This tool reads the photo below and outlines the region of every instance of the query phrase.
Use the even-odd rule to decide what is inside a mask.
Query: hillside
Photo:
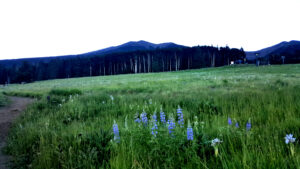
[[[116,46],[114,46],[94,51],[75,55],[52,56],[46,57],[28,58],[14,59],[10,59],[0,60],[0,64],[7,66],[18,65],[22,64],[24,62],[29,62],[33,64],[37,63],[43,61],[41,62],[47,63],[54,59],[70,59],[80,57],[87,57],[100,56],[117,53],[122,53],[138,51],[148,51],[158,49],[182,48],[186,47],[185,46],[176,44],[171,42],[167,43],[156,44],[141,40],[142,41],[132,41]]]
[[[285,64],[286,63],[299,63],[300,61],[300,41],[292,41],[288,42],[284,41],[285,42],[282,42],[273,46],[256,51],[246,52],[246,59],[252,61],[256,59],[256,54],[258,54],[258,58],[260,58],[265,59],[270,58],[271,62],[276,63],[280,63],[281,61],[281,56],[285,56],[286,60]]]
[[[81,54],[85,56],[96,55],[101,55],[117,53],[130,52],[138,51],[153,50],[157,49],[174,48],[181,48],[185,46],[174,44],[176,43],[166,43],[156,44],[141,40],[142,41],[131,41],[124,44],[103,49],[83,54]]]

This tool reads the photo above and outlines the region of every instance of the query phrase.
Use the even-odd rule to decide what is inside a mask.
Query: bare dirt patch
[[[9,98],[11,101],[12,102],[8,105],[4,107],[0,108],[0,169],[7,169],[7,166],[10,160],[10,157],[2,153],[2,149],[6,144],[6,139],[9,131],[13,122],[28,105],[29,104],[33,102],[34,100],[30,98],[16,97],[9,97]]]

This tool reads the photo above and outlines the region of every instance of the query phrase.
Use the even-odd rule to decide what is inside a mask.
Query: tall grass
[[[1,107],[5,106],[8,102],[7,98],[1,93],[0,94],[0,107]]]
[[[10,136],[6,151],[14,157],[14,167],[21,168],[156,168],[299,168],[300,164],[299,146],[300,126],[300,65],[290,65],[288,66],[273,66],[256,68],[251,66],[243,67],[232,67],[164,73],[71,79],[40,82],[21,86],[16,85],[9,88],[6,92],[18,92],[21,88],[25,92],[39,93],[43,95],[42,99],[29,107],[19,120],[15,124]],[[172,134],[169,134],[168,125],[159,121],[161,107],[166,116],[166,120],[174,118],[176,126]],[[290,145],[285,144],[284,136],[290,132],[298,139],[293,143],[295,154],[291,154]],[[182,109],[184,121],[184,126],[180,127],[177,121],[177,109],[179,105]],[[150,121],[155,111],[158,118],[156,136],[152,135],[153,122]],[[219,154],[215,155],[215,150],[210,141],[218,137],[222,141],[218,147]],[[141,112],[147,112],[148,124],[134,122],[137,118],[141,118]],[[193,140],[187,140],[187,129],[188,121],[190,121],[194,136]],[[114,140],[113,125],[115,120],[118,125],[120,140]],[[82,95],[76,93],[66,94],[74,89],[73,83],[82,84],[77,86],[78,90]],[[246,124],[250,120],[253,128],[246,130]],[[227,123],[228,118],[232,119],[232,126]],[[50,86],[55,86],[55,90],[51,90]],[[235,123],[239,123],[239,128],[235,127]],[[69,87],[64,86],[72,81]]]

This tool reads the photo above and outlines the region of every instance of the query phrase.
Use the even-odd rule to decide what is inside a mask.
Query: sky
[[[48,0],[0,0],[0,59],[9,59],[35,57],[54,56],[83,53],[121,44],[131,41],[145,40],[154,43],[172,42],[183,45],[190,46],[203,45],[226,46],[237,48],[243,47],[245,51],[255,51],[273,45],[282,41],[300,40],[300,0],[294,0],[172,0]]]

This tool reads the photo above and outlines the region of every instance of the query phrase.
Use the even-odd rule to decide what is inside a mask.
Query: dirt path
[[[33,102],[33,99],[20,97],[9,97],[10,101],[11,99],[11,104],[7,106],[0,108],[0,169],[7,169],[7,167],[6,167],[9,161],[9,156],[3,154],[1,150],[5,145],[6,138],[13,121],[14,121],[27,106],[29,104]]]

